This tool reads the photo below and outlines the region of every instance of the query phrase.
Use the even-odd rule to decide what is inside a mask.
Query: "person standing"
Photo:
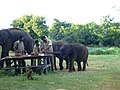
[[[16,42],[14,44],[13,48],[15,52],[15,55],[17,56],[21,55],[20,56],[25,54],[25,50],[23,41],[24,39],[23,35],[22,37],[21,35]],[[26,66],[25,62],[26,61],[22,60],[22,65],[23,67]],[[19,69],[15,71],[20,74],[21,72],[21,70]],[[26,71],[25,67],[23,70],[23,73],[27,72]],[[20,66],[20,60],[18,60],[18,66]],[[14,62],[15,64],[17,63],[15,62]]]
[[[49,54],[49,52],[53,52],[52,41],[45,36],[43,36],[45,35],[41,36],[41,40],[43,41],[41,44],[41,53],[42,51],[45,55],[49,55],[52,56],[52,61],[51,62],[52,66],[52,70],[54,65],[53,66],[54,63],[54,59],[53,54]],[[49,62],[51,61],[47,60],[47,64],[51,63]]]
[[[16,42],[14,44],[13,48],[15,52],[15,54],[21,54],[21,55],[25,54],[25,50],[23,41],[24,39],[21,35]]]
[[[41,36],[41,40],[43,41],[41,45],[41,49],[43,53],[44,52],[46,55],[48,51],[49,52],[53,52],[52,41],[45,36]]]
[[[35,40],[35,44],[33,48],[33,51],[35,55],[39,55],[41,53],[41,49],[40,44],[38,40]]]
[[[34,44],[35,42],[33,49],[33,55],[39,55],[41,53],[41,49],[40,44],[38,40],[35,40]],[[32,60],[31,65],[36,65],[36,60],[34,58],[33,61]],[[38,60],[38,65],[42,64],[41,63],[41,60]]]

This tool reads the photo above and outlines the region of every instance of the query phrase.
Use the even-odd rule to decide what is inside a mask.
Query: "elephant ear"
[[[62,49],[63,48],[64,48],[63,51],[68,54],[68,55],[73,53],[73,49],[71,44],[68,45],[67,43],[67,45],[63,45]]]
[[[72,60],[76,57],[74,49],[74,45],[70,44],[72,45],[69,45],[69,56],[68,54],[69,58],[70,59]]]
[[[6,34],[3,38],[3,43],[6,43],[8,39],[9,39],[7,35]]]
[[[69,48],[70,55],[71,54],[73,54],[73,45],[69,45],[68,49]]]

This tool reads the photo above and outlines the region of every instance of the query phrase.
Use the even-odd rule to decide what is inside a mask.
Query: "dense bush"
[[[88,47],[89,51],[89,54],[92,55],[113,55],[120,54],[120,48],[114,47],[96,47],[98,48],[92,47]]]
[[[22,17],[14,20],[13,21],[11,25],[14,27],[20,28],[30,33],[30,34],[33,38],[34,39],[39,38],[42,34],[47,35],[50,39],[55,40],[61,40],[70,43],[81,43],[86,45],[87,46],[108,46],[112,47],[115,46],[120,47],[120,24],[118,21],[117,23],[113,21],[114,19],[115,18],[110,18],[110,16],[104,16],[101,20],[101,24],[99,24],[99,25],[93,22],[85,24],[76,24],[65,22],[67,21],[62,22],[57,19],[54,19],[54,21],[51,27],[49,27],[46,25],[46,21],[45,17],[42,17],[30,15],[26,15]],[[100,52],[100,50],[97,51]],[[103,50],[102,52],[104,52]]]

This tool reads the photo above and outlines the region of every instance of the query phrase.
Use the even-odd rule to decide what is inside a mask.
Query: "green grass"
[[[45,75],[41,75],[33,74],[33,80],[28,80],[24,75],[14,76],[6,76],[1,73],[0,76],[0,90],[120,90],[120,59],[119,55],[89,55],[89,66],[87,67],[87,71],[79,71],[81,72],[76,71],[72,73],[68,73],[67,70],[60,71],[60,70],[53,72],[49,72],[49,73]]]
[[[88,47],[89,51],[89,54],[94,55],[113,55],[120,54],[120,48],[116,47]]]

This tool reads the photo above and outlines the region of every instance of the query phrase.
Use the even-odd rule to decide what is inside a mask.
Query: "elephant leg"
[[[26,65],[25,60],[21,59],[19,60],[18,61],[18,67],[25,67]],[[26,72],[26,68],[22,68],[24,69],[18,69],[17,71],[18,75],[19,73],[20,75],[22,70],[23,72],[22,73],[25,73]]]
[[[72,72],[73,70],[73,62],[75,61],[71,60],[70,61],[69,68],[69,72]]]
[[[9,67],[11,66],[11,60],[6,60],[5,63],[6,61],[6,66]]]
[[[14,67],[17,68],[18,64],[17,66],[17,62],[18,61],[14,60],[13,59]],[[19,69],[15,69],[15,75],[18,75],[18,70]]]
[[[4,66],[4,61],[2,59],[0,62],[0,68],[3,68]]]
[[[56,57],[54,55],[54,66],[55,70],[57,70],[56,61]]]
[[[7,49],[6,52],[4,48],[2,48],[1,58],[8,56],[9,56],[9,51]],[[10,60],[6,60],[5,62],[7,67],[10,66],[11,62],[10,64]],[[4,61],[1,61],[0,64],[1,68],[5,67],[4,66]]]
[[[18,67],[21,67],[21,60],[18,60]],[[21,69],[17,69],[17,74],[21,74]]]
[[[63,68],[63,59],[59,58],[60,63],[59,61],[60,70],[63,70],[64,66]]]
[[[86,69],[86,61],[83,61],[83,70],[81,71],[85,71]]]
[[[66,63],[66,69],[68,69],[68,61],[69,60],[65,59]]]
[[[4,66],[4,61],[2,59],[0,62],[0,68],[3,68]],[[1,58],[3,58],[3,50],[1,53]]]
[[[81,63],[82,62],[77,62],[78,66],[78,71],[81,71],[82,70]]]
[[[25,60],[22,60],[22,67],[25,67],[26,65],[26,64]],[[21,69],[23,70],[23,75],[26,71],[26,68]]]
[[[10,67],[11,65],[11,60],[6,60],[6,66]],[[7,56],[9,56],[9,53],[7,53]]]
[[[5,60],[6,66],[7,67],[11,67],[11,60]],[[9,68],[8,71],[10,70]]]
[[[75,71],[74,62],[73,64],[73,71]]]

